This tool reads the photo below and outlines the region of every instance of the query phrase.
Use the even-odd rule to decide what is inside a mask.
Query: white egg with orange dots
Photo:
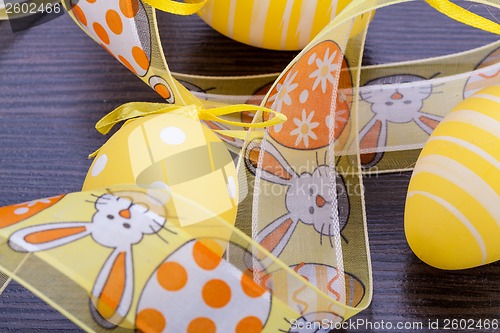
[[[177,200],[175,196],[171,198],[165,198],[165,202],[172,200],[181,225],[189,225],[205,221],[218,216],[234,224],[237,208],[238,187],[235,165],[224,143],[207,127],[198,120],[173,112],[168,113],[149,115],[128,121],[99,149],[84,182],[83,190],[90,190],[125,184],[137,184],[152,191],[164,189],[190,200]]]
[[[208,0],[206,4],[198,13],[205,22],[220,33],[239,42],[258,47],[277,50],[299,50],[305,47],[351,0]]]
[[[409,186],[405,211],[405,232],[410,247],[419,258],[431,266],[449,270],[471,268],[500,260],[500,86],[492,86],[476,92],[456,106],[437,127],[430,137],[417,161]]]

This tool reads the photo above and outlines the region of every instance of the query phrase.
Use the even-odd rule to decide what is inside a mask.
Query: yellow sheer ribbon
[[[288,119],[285,115],[264,107],[243,104],[205,109],[195,105],[190,105],[186,106],[161,103],[131,102],[122,105],[111,112],[98,121],[95,127],[102,134],[106,134],[117,124],[123,121],[131,120],[134,118],[157,114],[173,112],[184,114],[187,116],[207,121],[214,121],[232,126],[255,129],[261,129],[283,123]],[[226,115],[242,113],[247,111],[262,112],[274,115],[267,120],[262,122],[247,123],[225,119],[220,117]],[[238,139],[254,139],[263,137],[263,131],[232,130],[215,130],[215,132]]]
[[[441,13],[457,21],[470,26],[492,33],[496,34],[500,34],[500,24],[494,22],[486,18],[471,12],[464,8],[457,5],[453,3],[448,0],[425,0],[429,5]]]
[[[171,0],[143,0],[143,2],[157,9],[170,13],[178,15],[191,15],[197,12],[206,4],[207,0],[194,0],[189,3],[184,3]]]

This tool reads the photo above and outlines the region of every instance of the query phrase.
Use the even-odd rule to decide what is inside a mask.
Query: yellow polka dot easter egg
[[[431,135],[416,164],[409,186],[405,211],[405,232],[410,247],[419,258],[431,266],[443,269],[462,269],[474,267],[500,260],[500,86],[493,86],[479,91],[463,101],[448,114]]]
[[[208,0],[205,6],[199,12],[200,17],[210,26],[222,34],[239,42],[258,47],[277,50],[301,50],[352,0],[237,0]]]
[[[126,123],[100,149],[88,172],[82,190],[89,190],[124,184],[136,184],[151,189],[152,195],[156,196],[161,189],[168,189],[179,196],[165,197],[165,203],[172,199],[181,225],[188,225],[204,221],[214,216],[218,216],[229,222],[234,224],[237,208],[237,179],[235,165],[224,143],[209,129],[197,120],[178,114],[167,113],[142,117]]]

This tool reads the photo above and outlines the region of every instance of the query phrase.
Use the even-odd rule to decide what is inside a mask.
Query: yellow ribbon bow
[[[286,121],[287,117],[283,114],[267,108],[253,105],[241,104],[205,109],[196,105],[189,105],[185,106],[160,103],[136,102],[130,102],[120,106],[108,114],[98,121],[95,127],[102,134],[106,134],[117,124],[123,121],[128,121],[136,118],[150,115],[167,113],[171,112],[183,114],[192,118],[207,121],[213,121],[232,126],[253,129],[260,129],[280,124]],[[267,113],[271,115],[268,119],[262,122],[258,122],[248,123],[226,119],[221,117],[227,115],[247,112],[250,111]],[[246,140],[250,140],[263,137],[263,131],[233,130],[225,129],[227,130],[214,130],[214,132],[238,139]],[[92,154],[88,157],[94,157],[98,150]]]

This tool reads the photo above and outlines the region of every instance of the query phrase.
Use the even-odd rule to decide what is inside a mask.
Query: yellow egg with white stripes
[[[406,237],[411,248],[420,259],[432,266],[443,269],[462,269],[474,267],[500,260],[500,86],[493,86],[479,91],[463,101],[453,109],[435,129],[421,153],[413,172],[408,191],[405,212],[405,229]]]
[[[200,17],[214,29],[228,37],[240,42],[257,47],[279,50],[299,50],[306,46],[351,0],[208,0],[205,6],[199,12]]]

